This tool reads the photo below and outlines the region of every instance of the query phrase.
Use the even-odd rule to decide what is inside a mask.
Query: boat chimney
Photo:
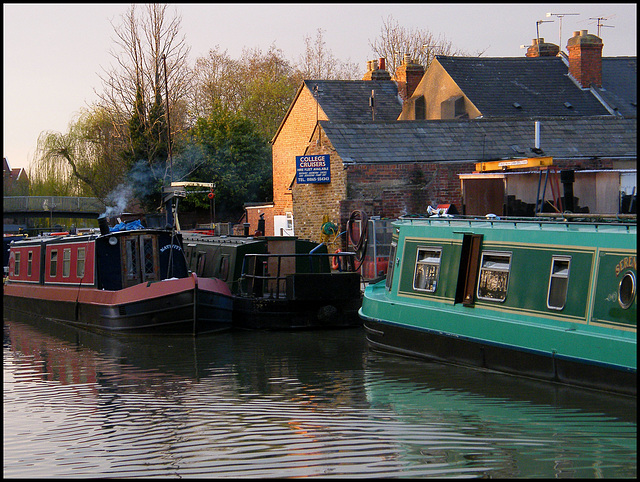
[[[535,142],[534,146],[536,149],[540,149],[540,121],[535,121]]]
[[[98,217],[98,223],[100,230],[101,235],[104,235],[109,234],[110,231],[107,219],[107,215],[103,214]]]

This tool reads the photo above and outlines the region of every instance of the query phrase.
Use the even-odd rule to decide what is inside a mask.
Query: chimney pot
[[[385,70],[385,58],[379,58],[379,66],[380,70]]]

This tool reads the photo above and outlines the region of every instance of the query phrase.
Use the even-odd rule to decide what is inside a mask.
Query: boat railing
[[[470,224],[475,223],[506,224],[517,225],[515,224],[530,225],[534,224],[543,225],[558,225],[577,226],[581,225],[588,226],[594,226],[596,230],[599,225],[613,225],[624,226],[628,228],[637,226],[637,214],[605,214],[571,213],[566,212],[564,213],[539,213],[532,217],[499,216],[491,214],[485,216],[467,215],[450,215],[440,216],[418,215],[411,215],[401,216],[398,221],[441,223],[445,222],[452,223],[467,222]]]
[[[304,253],[282,254],[265,254],[249,253],[244,256],[239,284],[240,293],[256,297],[277,298],[287,296],[287,277],[297,273],[331,273],[333,268],[337,267],[336,271],[353,271],[356,252],[340,252],[338,253]]]

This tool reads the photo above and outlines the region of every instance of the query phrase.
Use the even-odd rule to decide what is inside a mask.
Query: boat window
[[[19,276],[20,272],[20,252],[16,251],[15,253],[14,270],[14,276]]]
[[[628,309],[634,301],[636,293],[636,283],[635,274],[630,271],[625,274],[621,280],[619,285],[618,292],[618,298],[620,306],[624,309]]]
[[[79,247],[81,248],[78,248],[77,258],[76,271],[76,276],[79,278],[83,278],[85,273],[85,248],[83,247]]]
[[[126,276],[128,280],[130,280],[138,278],[138,273],[137,240],[134,238],[125,240],[126,260]]]
[[[564,308],[567,296],[568,288],[570,261],[570,257],[553,256],[552,259],[550,276],[547,303],[547,307],[550,309],[561,310]]]
[[[397,241],[392,241],[390,246],[389,263],[387,271],[386,280],[385,286],[387,290],[390,290],[392,285],[392,280],[393,276],[394,268],[396,264],[396,259]]]
[[[57,250],[53,250],[51,251],[50,260],[50,277],[56,277],[57,273]]]
[[[199,251],[198,254],[196,266],[196,275],[200,277],[204,276],[203,275],[206,262],[206,253],[203,251]]]
[[[63,251],[63,267],[62,276],[66,278],[69,277],[70,273],[70,269],[71,249],[66,247]]]
[[[28,252],[27,271],[27,277],[31,277],[32,273],[33,256],[33,252],[31,251]]]
[[[477,297],[483,300],[503,302],[506,298],[510,269],[511,253],[489,252],[484,252],[481,259],[479,280],[477,292]]]
[[[228,280],[229,270],[229,256],[225,255],[223,255],[220,260],[219,273],[218,277],[223,281],[227,281]]]
[[[439,275],[442,248],[424,247],[418,247],[413,285],[414,290],[426,291],[431,293],[435,292]]]
[[[153,243],[153,239],[145,237],[144,236],[142,240],[143,244],[144,270],[144,279],[146,280],[151,278],[155,278],[154,248]]]

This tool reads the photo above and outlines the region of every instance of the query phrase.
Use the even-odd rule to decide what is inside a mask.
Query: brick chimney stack
[[[575,31],[573,35],[568,41],[567,45],[569,61],[569,74],[584,88],[588,88],[592,85],[598,87],[602,87],[602,54],[603,44],[600,38],[592,34],[588,34],[587,30]]]
[[[391,77],[389,73],[385,68],[385,58],[380,58],[380,59],[369,61],[367,61],[367,67],[368,71],[364,75],[362,80],[391,80]]]
[[[544,57],[548,56],[553,57],[557,56],[559,52],[559,46],[552,43],[545,43],[544,38],[532,39],[532,45],[527,48],[526,57]]]
[[[395,80],[398,86],[398,91],[404,102],[411,97],[418,85],[424,75],[425,71],[423,66],[412,62],[410,55],[405,54],[403,63],[396,70],[393,80]]]

